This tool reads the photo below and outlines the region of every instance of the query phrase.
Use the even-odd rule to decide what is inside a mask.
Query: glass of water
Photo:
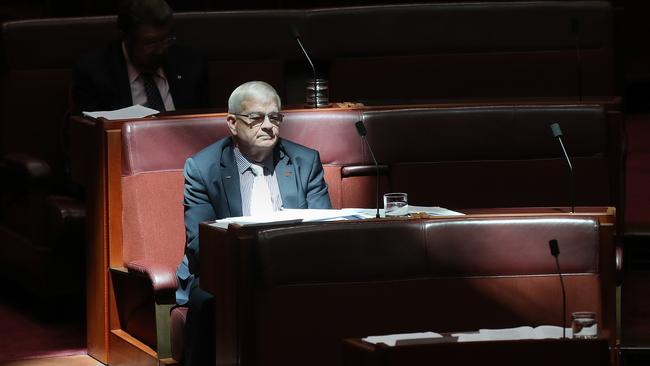
[[[385,215],[386,217],[397,216],[404,216],[408,215],[408,204],[407,193],[388,193],[384,195],[384,201]]]
[[[572,328],[573,338],[586,339],[597,338],[598,334],[596,315],[594,312],[582,311],[572,313]]]

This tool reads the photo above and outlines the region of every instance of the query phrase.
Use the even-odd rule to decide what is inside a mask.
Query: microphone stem
[[[296,37],[296,39],[311,68],[312,69],[314,86],[313,95],[314,93],[314,108],[318,108],[317,91],[317,76],[315,67],[312,61],[302,43],[300,37]]]
[[[557,270],[558,272],[561,284],[562,294],[563,316],[562,320],[563,334],[563,338],[566,338],[566,297],[565,288],[563,280],[563,277],[560,269],[559,260],[557,256],[555,258]]]
[[[376,218],[380,218],[379,205],[380,186],[379,182],[380,178],[380,172],[378,163],[371,148],[366,136],[364,134],[362,137],[371,155],[371,157],[375,165],[376,169]]]
[[[575,213],[575,181],[573,172],[573,168],[568,154],[563,143],[562,138],[558,135],[558,139],[568,165],[570,176],[570,193],[571,209],[571,213]]]

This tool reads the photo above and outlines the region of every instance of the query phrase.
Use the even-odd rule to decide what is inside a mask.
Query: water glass
[[[328,80],[324,79],[317,79],[315,80],[311,80],[307,82],[306,91],[306,100],[305,107],[310,108],[324,108],[332,106],[329,100],[329,87]]]
[[[385,215],[386,217],[397,216],[404,216],[408,215],[408,204],[407,193],[388,193],[383,195],[384,201]]]
[[[597,338],[598,334],[596,315],[595,312],[581,311],[572,313],[572,333],[573,338],[582,339],[588,339]]]

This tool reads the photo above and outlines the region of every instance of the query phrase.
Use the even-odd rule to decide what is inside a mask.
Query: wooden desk
[[[363,223],[385,227],[381,235],[369,231],[368,237],[383,238],[390,242],[377,243],[383,252],[399,257],[413,249],[408,234],[402,237],[405,225],[413,224],[482,222],[487,225],[502,220],[528,220],[573,218],[595,220],[598,224],[597,275],[589,281],[587,276],[571,273],[564,277],[569,291],[568,313],[591,306],[600,314],[603,328],[612,333],[609,346],[616,347],[618,340],[616,325],[616,305],[615,216],[613,210],[605,208],[581,209],[575,214],[558,214],[555,209],[523,209],[477,210],[475,214],[459,217],[439,217],[430,219],[394,220],[387,219],[303,225],[321,226],[324,230],[314,237],[305,235],[302,225],[271,229],[267,228],[231,226],[227,231],[201,223],[201,287],[216,296],[217,361],[218,365],[267,365],[282,358],[289,365],[305,363],[316,365],[333,364],[337,362],[335,339],[341,340],[345,334],[361,335],[393,333],[433,330],[471,329],[456,312],[465,312],[475,303],[484,321],[481,327],[506,327],[530,324],[555,324],[561,311],[559,282],[553,264],[545,274],[515,275],[509,266],[503,267],[503,275],[473,275],[472,268],[465,274],[444,275],[405,270],[418,261],[408,255],[400,261],[401,268],[375,266],[362,261],[357,263],[370,271],[367,277],[353,272],[359,250],[371,250],[374,246],[354,247],[358,238],[354,233],[367,234]],[[337,264],[334,271],[323,277],[311,277],[310,268],[317,272],[327,267],[311,267],[308,249],[289,250],[296,237],[259,244],[261,239],[293,230],[299,232],[304,246],[320,237],[338,238],[338,248],[350,244],[349,258],[343,253],[327,253],[327,243],[317,243],[316,250]],[[484,256],[485,261],[500,261],[502,253],[477,251],[476,256]],[[304,259],[304,265],[295,273],[273,277],[278,268],[297,268]],[[526,262],[530,244],[521,242],[521,260]],[[551,259],[546,238],[540,257]],[[494,240],[512,244],[495,230]],[[520,301],[534,306],[534,310],[511,304]],[[333,237],[332,231],[349,228],[343,235]],[[425,313],[438,314],[425,319],[417,317]],[[307,276],[306,282],[299,282],[298,276]],[[277,254],[270,254],[275,251],[273,244],[279,245]],[[290,341],[268,345],[278,340]],[[475,247],[464,254],[470,256]],[[444,268],[446,262],[436,263]],[[566,253],[577,253],[570,249]]]
[[[374,345],[358,339],[346,339],[343,344],[344,352],[344,366],[420,366],[443,365],[466,366],[487,365],[514,366],[545,366],[549,365],[562,366],[608,366],[612,365],[607,339],[582,340],[562,339],[470,342],[460,343],[449,340],[403,344],[398,344],[392,347],[381,344]]]

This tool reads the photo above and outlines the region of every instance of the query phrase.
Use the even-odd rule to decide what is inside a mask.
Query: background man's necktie
[[[141,72],[140,76],[143,81],[146,95],[147,97],[147,107],[163,112],[166,111],[162,97],[158,88],[155,82],[151,73]]]
[[[263,167],[252,163],[251,169],[255,177],[254,178],[250,206],[250,212],[251,216],[262,215],[273,212],[273,208],[270,191],[267,181],[264,175]]]

